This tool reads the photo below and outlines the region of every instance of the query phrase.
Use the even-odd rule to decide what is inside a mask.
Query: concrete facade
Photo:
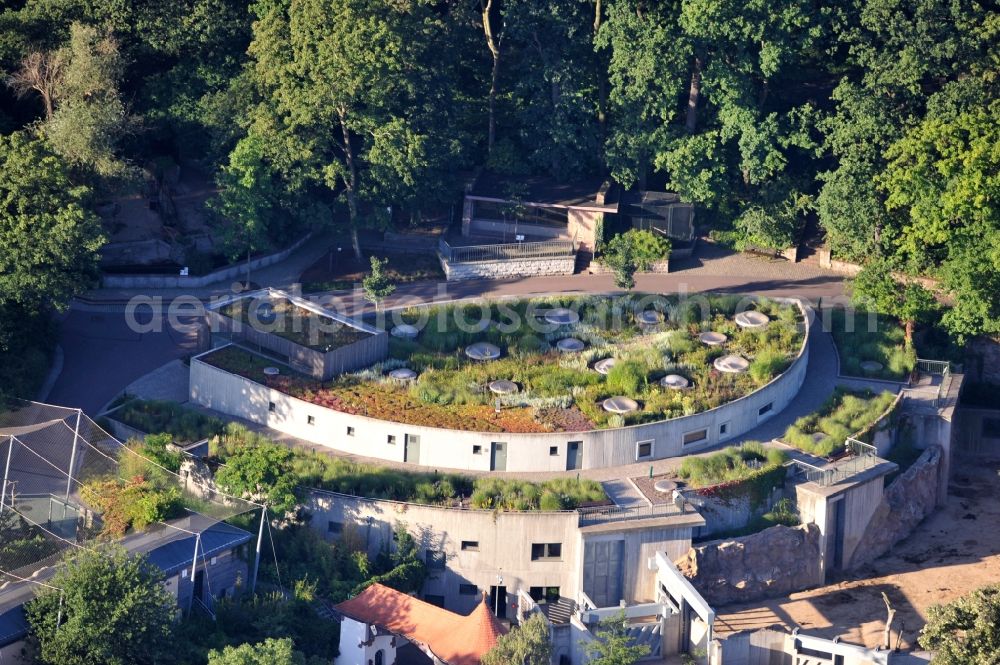
[[[801,350],[788,369],[759,390],[716,408],[688,416],[634,426],[587,431],[523,434],[464,431],[405,424],[340,412],[301,400],[256,382],[209,365],[196,356],[190,363],[190,401],[342,452],[430,467],[465,470],[552,471],[611,467],[699,452],[745,433],[782,410],[792,401],[803,383],[808,367],[808,329]],[[506,459],[501,469],[491,453],[498,443],[505,444]],[[639,457],[639,442],[651,442],[651,455]],[[686,434],[705,433],[696,443],[684,444]]]
[[[620,566],[614,569],[620,577],[620,597],[612,602],[647,602],[655,598],[655,582],[645,563],[659,551],[678,558],[690,548],[691,531],[703,522],[696,512],[676,513],[652,519],[623,520],[590,526],[580,526],[580,514],[575,511],[547,512],[509,512],[460,509],[362,498],[315,490],[309,496],[310,525],[329,539],[345,540],[374,554],[391,544],[394,530],[402,525],[415,537],[431,569],[423,590],[424,600],[442,601],[445,608],[465,615],[481,601],[483,591],[489,594],[503,616],[514,617],[518,590],[527,593],[533,588],[558,588],[559,596],[576,600],[582,592],[593,593],[598,582],[584,571],[595,562],[587,559],[588,552],[604,551],[593,544],[614,542],[621,555]],[[537,545],[559,544],[558,556],[538,555]],[[506,588],[506,598],[491,595],[497,585]]]
[[[966,458],[1000,459],[1000,409],[994,409],[964,406],[958,411],[956,434],[955,451]]]

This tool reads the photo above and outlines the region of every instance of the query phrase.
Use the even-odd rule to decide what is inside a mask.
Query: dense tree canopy
[[[229,257],[265,250],[317,224],[350,230],[413,222],[450,210],[469,174],[481,166],[512,174],[541,174],[564,180],[596,175],[614,177],[622,186],[675,190],[701,208],[698,219],[710,227],[733,232],[741,243],[776,248],[796,242],[815,220],[836,257],[851,261],[885,260],[893,270],[939,278],[956,305],[943,320],[956,336],[1000,332],[1000,311],[995,294],[1000,272],[997,242],[1000,10],[992,3],[933,0],[857,0],[822,6],[801,0],[775,5],[764,0],[481,0],[477,3],[428,0],[200,0],[119,2],[108,0],[30,0],[0,5],[0,69],[9,74],[0,98],[0,131],[42,136],[74,185],[96,185],[97,197],[114,197],[118,175],[157,159],[198,160],[214,174],[221,191],[212,209]]]
[[[101,551],[79,550],[56,573],[49,583],[63,592],[47,588],[25,606],[33,636],[39,641],[41,662],[56,665],[136,665],[163,661],[169,652],[174,612],[174,599],[162,584],[162,573],[142,557],[132,556],[119,546]],[[62,621],[57,630],[57,620],[61,615]]]
[[[988,585],[950,603],[931,607],[928,613],[928,620],[919,637],[920,646],[933,652],[932,664],[937,665],[966,665],[995,663],[1000,652],[1000,587]]]
[[[103,241],[97,218],[88,207],[89,189],[73,183],[66,165],[50,148],[44,140],[34,139],[22,131],[0,138],[0,305],[10,301],[37,308],[50,304],[63,308],[74,293],[90,285],[96,274],[96,251]]]

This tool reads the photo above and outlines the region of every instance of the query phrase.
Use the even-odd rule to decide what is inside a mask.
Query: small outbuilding
[[[464,202],[462,236],[493,238],[500,242],[516,242],[520,235],[526,242],[552,240],[574,240],[581,251],[593,251],[597,227],[605,215],[617,214],[619,206],[617,190],[610,181],[600,178],[576,178],[568,182],[560,182],[548,177],[516,176],[505,176],[483,170],[467,189]]]

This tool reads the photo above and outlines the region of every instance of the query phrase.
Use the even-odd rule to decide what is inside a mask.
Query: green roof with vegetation
[[[787,429],[782,439],[785,443],[820,457],[827,457],[842,451],[848,437],[856,436],[869,428],[886,412],[896,399],[896,393],[885,391],[877,394],[869,391],[863,392],[851,392],[839,389],[818,411],[798,419]]]
[[[401,320],[413,324],[427,322],[415,340],[391,338],[389,360],[364,370],[343,375],[325,384],[291,371],[266,379],[267,385],[316,404],[339,411],[433,427],[482,431],[528,432],[577,431],[640,424],[688,415],[711,409],[753,392],[784,371],[799,353],[804,340],[801,313],[795,305],[760,299],[753,307],[772,319],[763,329],[742,329],[731,320],[742,297],[712,295],[683,302],[672,296],[632,296],[539,298],[403,310]],[[204,362],[264,383],[263,369],[275,363],[242,348],[230,346],[201,357]],[[555,307],[569,307],[580,313],[580,322],[572,325],[527,325],[529,320]],[[748,373],[726,374],[714,369],[713,360],[728,353],[741,354],[751,362]],[[473,342],[489,342],[501,348],[502,358],[485,362],[470,360],[463,351]],[[603,399],[621,394],[639,402],[638,410],[624,415],[610,414],[601,407]],[[500,397],[501,411],[496,413],[496,397],[488,389],[489,382],[502,379],[517,383],[518,392]],[[661,387],[659,380],[667,374],[680,374],[692,383],[684,391]],[[555,349],[557,340],[573,336],[587,345],[580,353],[564,353]],[[420,376],[409,384],[391,379],[387,372],[400,367],[411,367]],[[697,336],[709,330],[729,336],[725,346],[707,346]],[[646,327],[636,322],[637,311],[658,311],[662,323]],[[617,364],[605,377],[593,369],[594,362],[613,357]],[[709,315],[703,320],[701,302]],[[491,323],[479,325],[486,315]]]
[[[907,380],[916,365],[916,354],[913,347],[906,344],[904,327],[894,318],[860,309],[851,310],[835,308],[823,314],[831,317],[831,330],[840,359],[840,371],[842,375],[898,381]],[[866,369],[863,363],[878,363],[879,368]]]
[[[188,443],[203,440],[221,432],[224,427],[222,420],[169,400],[147,400],[135,398],[126,398],[117,410],[107,416],[139,431],[151,434],[168,433],[177,443]]]
[[[247,298],[238,299],[223,306],[218,310],[220,314],[241,322],[245,326],[254,326],[312,350],[328,351],[347,346],[371,336],[370,333],[322,315],[312,310],[298,305],[286,298],[275,297]],[[275,316],[274,323],[269,323],[258,308],[264,304],[270,304]]]

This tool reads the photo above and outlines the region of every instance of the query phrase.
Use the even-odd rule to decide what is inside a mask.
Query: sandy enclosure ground
[[[887,613],[880,593],[885,592],[897,611],[893,626],[893,647],[902,629],[901,648],[916,648],[916,641],[930,606],[951,601],[978,587],[1000,582],[1000,461],[975,465],[965,464],[954,467],[947,506],[922,522],[908,538],[896,545],[890,553],[839,581],[824,587],[765,602],[716,608],[719,614],[714,628],[720,635],[772,626],[782,626],[789,630],[799,625],[807,634],[830,638],[840,635],[845,641],[873,648],[881,644]]]

